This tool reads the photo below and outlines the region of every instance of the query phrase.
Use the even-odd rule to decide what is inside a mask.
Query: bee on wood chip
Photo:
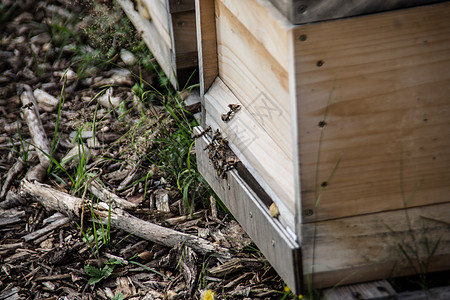
[[[33,109],[33,104],[34,103],[30,102],[21,107],[21,109],[31,109],[29,110]]]

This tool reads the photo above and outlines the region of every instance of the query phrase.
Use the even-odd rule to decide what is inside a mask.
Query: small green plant
[[[113,300],[122,300],[124,299],[124,295],[121,293],[119,293],[115,295],[114,296],[112,299]]]
[[[143,268],[148,271],[152,272],[166,279],[170,279],[169,277],[159,272],[154,269],[140,263],[132,260],[129,260],[129,263],[131,263]]]
[[[173,97],[169,97],[165,106],[166,110],[174,121],[174,128],[166,131],[163,138],[155,140],[160,146],[159,156],[160,160],[157,164],[173,178],[176,179],[177,186],[182,194],[184,203],[191,214],[192,212],[194,203],[197,198],[204,198],[209,199],[209,195],[213,195],[212,191],[197,169],[196,160],[192,150],[194,145],[193,134],[193,128],[198,125],[193,115],[183,108],[183,103],[180,97],[177,95]]]
[[[1,3],[0,4],[0,25],[4,24],[15,16],[16,16],[15,12],[19,5],[16,1],[12,3],[14,4],[8,6],[7,4]]]
[[[93,254],[98,258],[100,255],[100,250],[101,246],[100,242],[108,248],[113,248],[112,244],[111,233],[111,201],[109,202],[108,211],[108,218],[106,223],[106,227],[101,217],[96,213],[96,210],[92,201],[90,200],[88,204],[91,215],[92,223],[92,227],[88,228],[86,232],[83,229],[83,217],[81,220],[81,225],[78,225],[80,231],[84,238],[85,242],[87,242],[90,247]],[[86,182],[82,198],[84,203],[88,186],[90,182],[97,179],[97,177],[92,177]]]
[[[203,259],[202,265],[198,279],[198,285],[200,289],[206,289],[207,287],[208,282],[207,277],[208,274],[207,271],[209,264],[209,259],[205,259],[204,261]]]
[[[114,259],[110,259],[109,262],[106,263],[103,268],[99,268],[91,265],[86,265],[84,268],[85,273],[91,278],[87,281],[89,285],[93,285],[99,282],[104,279],[108,278],[112,273],[113,272],[116,265],[120,265],[122,263],[121,262]]]
[[[17,123],[17,127],[19,138],[20,145],[20,149],[16,146],[12,138],[10,138],[10,142],[13,148],[13,151],[17,153],[17,154],[20,158],[24,164],[26,164],[28,160],[29,156],[29,152],[30,152],[28,143],[24,142],[21,132],[19,123]]]
[[[197,121],[192,114],[184,108],[185,104],[180,95],[167,85],[165,85],[167,96],[163,95],[159,90],[152,86],[140,76],[134,75],[138,82],[133,86],[132,90],[136,97],[143,103],[157,99],[161,99],[168,117],[163,118],[160,112],[154,111],[153,115],[162,119],[156,130],[160,133],[154,137],[153,132],[149,131],[152,141],[156,144],[157,154],[145,155],[145,157],[150,163],[155,165],[166,174],[166,179],[175,181],[178,189],[182,194],[184,203],[189,212],[193,213],[193,204],[198,198],[209,199],[209,195],[215,195],[197,169],[195,155],[193,155],[193,147],[195,143],[193,139],[193,128],[198,125]],[[145,126],[146,124],[144,115],[141,111],[141,119],[130,132],[131,139],[135,141],[134,136],[140,130],[139,125]],[[145,90],[146,85],[151,90]],[[144,178],[140,181],[148,182]],[[194,88],[194,85],[188,89]]]
[[[111,242],[111,203],[109,204],[108,217],[106,228],[103,223],[100,216],[96,214],[94,209],[94,205],[91,203],[89,207],[91,213],[92,223],[92,232],[97,252],[98,254],[100,250],[100,240],[106,247],[110,248],[112,247]],[[95,224],[99,224],[98,226]]]
[[[111,5],[107,5],[98,1],[91,0],[90,2],[92,18],[85,19],[89,25],[84,28],[85,33],[89,38],[89,42],[92,47],[99,50],[105,55],[106,59],[111,59],[116,55],[121,48],[134,48],[137,42],[137,36],[128,18],[126,18],[117,1],[112,1]]]
[[[386,227],[399,241],[397,245],[400,252],[408,264],[414,272],[414,273],[418,275],[418,281],[416,283],[423,289],[428,289],[429,280],[428,279],[429,268],[431,261],[435,254],[441,242],[441,236],[434,241],[429,240],[429,232],[423,223],[421,234],[418,240],[415,231],[413,228],[412,221],[408,212],[408,207],[410,202],[414,197],[420,187],[420,182],[413,190],[408,197],[405,197],[403,171],[400,174],[401,191],[403,203],[404,214],[410,240],[408,241],[387,224],[384,224]],[[401,170],[403,170],[403,163],[401,161]]]

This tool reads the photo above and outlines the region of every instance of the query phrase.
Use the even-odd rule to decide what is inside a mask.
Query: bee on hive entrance
[[[227,172],[235,167],[239,160],[228,146],[228,141],[223,138],[218,128],[214,133],[210,143],[205,149],[209,149],[208,156],[215,170],[218,177],[223,179],[227,177]]]
[[[208,126],[208,127],[199,133],[198,134],[194,134],[193,138],[195,139],[203,136],[207,133],[211,131],[211,126]]]
[[[227,122],[231,120],[234,116],[236,112],[240,110],[241,106],[238,104],[229,104],[228,107],[229,107],[229,111],[228,112],[221,115],[221,117],[222,121]]]

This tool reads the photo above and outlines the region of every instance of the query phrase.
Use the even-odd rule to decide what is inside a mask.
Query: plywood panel
[[[345,218],[306,224],[302,226],[302,251],[304,274],[313,280],[313,285],[317,287],[328,287],[345,284],[419,273],[419,267],[428,272],[447,270],[450,268],[450,203],[445,203],[428,206]],[[427,247],[432,250],[436,245],[436,252],[432,255],[427,252]],[[415,260],[415,252],[420,259],[421,266]],[[406,250],[406,255],[402,252],[400,245]],[[414,262],[409,264],[407,256]],[[311,278],[312,269],[314,273]]]
[[[215,4],[216,16],[217,44],[219,76],[275,142],[287,156],[292,157],[292,140],[290,132],[290,113],[288,71],[287,29],[278,22],[273,20],[264,7],[258,2],[253,0],[245,1],[227,1],[217,0]]]
[[[315,221],[315,216],[311,215],[320,191],[320,201],[317,218],[322,220],[396,209],[407,206],[419,206],[448,201],[450,194],[450,3],[435,5],[339,21],[327,22],[296,27],[293,39],[295,50],[296,101],[298,118],[298,144],[300,155],[302,206],[305,221]],[[342,158],[331,182],[326,183],[339,158]]]
[[[292,174],[293,165],[290,159],[270,137],[248,111],[245,107],[242,107],[230,121],[226,123],[221,120],[221,114],[228,112],[228,104],[241,104],[240,100],[234,97],[232,93],[219,78],[217,79],[205,96],[206,124],[210,125],[214,131],[219,128],[223,135],[229,141],[229,145],[252,175],[258,182],[277,205],[280,211],[280,217],[284,222],[294,232],[295,225],[294,214],[295,209],[294,196],[294,184]]]

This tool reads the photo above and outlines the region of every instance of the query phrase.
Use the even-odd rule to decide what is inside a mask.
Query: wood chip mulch
[[[111,1],[99,1],[96,6],[86,4],[87,1],[56,1],[4,0],[0,5],[0,276],[0,299],[209,299],[214,291],[216,299],[278,299],[284,296],[282,281],[235,220],[229,215],[217,208],[214,199],[201,199],[188,211],[174,181],[163,170],[141,157],[150,156],[157,152],[151,138],[157,136],[159,125],[169,129],[173,124],[159,101],[141,105],[130,90],[137,80],[132,74],[140,74],[151,84],[158,82],[157,74],[135,67],[128,67],[119,55],[113,55],[112,64],[86,63],[86,58],[98,51],[90,45],[89,28],[108,25],[98,23],[98,7],[108,11],[115,7]],[[50,209],[31,194],[23,195],[21,184],[31,169],[43,163],[22,112],[33,107],[22,104],[21,96],[31,91],[28,97],[37,99],[40,119],[49,141],[53,140],[56,125],[59,133],[54,158],[59,162],[66,160],[65,168],[75,171],[79,163],[79,151],[73,141],[80,134],[86,146],[87,157],[84,172],[104,183],[100,194],[116,199],[114,208],[130,217],[135,218],[191,236],[226,250],[227,255],[203,254],[182,242],[170,247],[149,238],[142,238],[124,228],[111,228],[108,236],[99,236],[96,244],[89,206],[84,207],[83,218],[58,207]],[[63,179],[47,174],[43,184],[59,192],[68,194],[75,189],[63,172],[55,173]],[[87,183],[79,188],[77,201],[90,201],[95,191],[90,187],[84,198],[80,195],[89,188]],[[58,122],[58,105],[63,91],[65,99]],[[84,124],[95,121],[97,126],[95,134],[91,128],[83,129]],[[120,37],[112,34],[111,45],[120,47]],[[114,86],[101,96],[95,97],[106,85]],[[102,234],[101,224],[96,223],[96,234]],[[143,126],[141,116],[143,111],[147,115]],[[95,203],[96,217],[102,215]],[[121,102],[126,99],[125,115]],[[134,184],[140,177],[148,180]],[[140,120],[141,128],[133,127]],[[107,209],[102,219],[107,219]]]

